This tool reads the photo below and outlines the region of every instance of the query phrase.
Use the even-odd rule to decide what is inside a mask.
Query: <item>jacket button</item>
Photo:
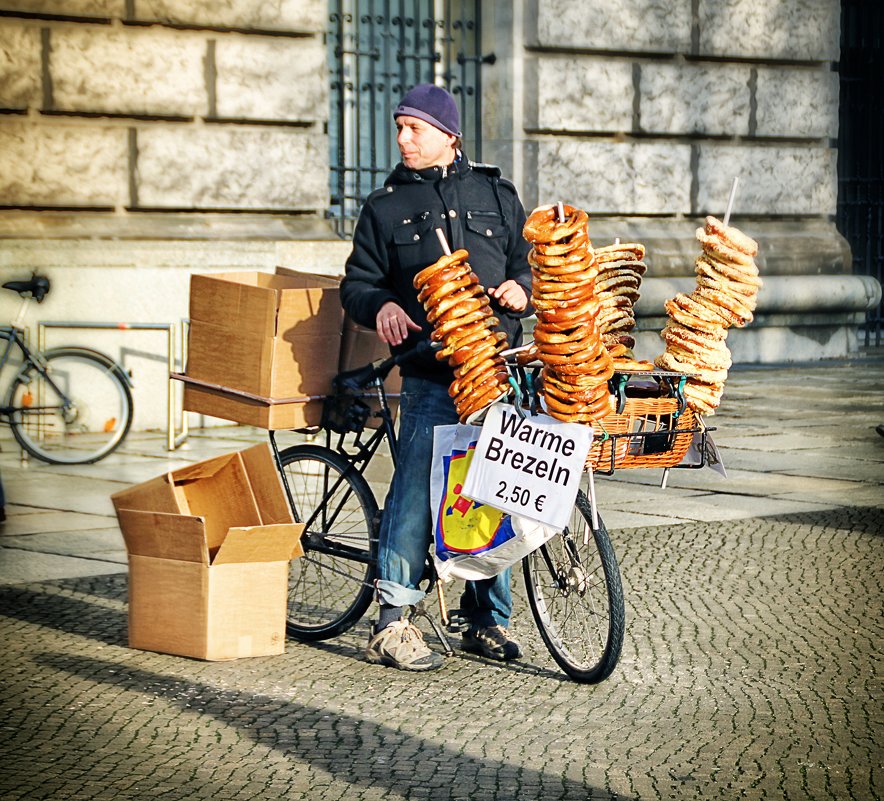
[[[492,236],[492,232],[493,233],[491,229],[486,229],[486,231],[485,232],[488,237]]]
[[[418,234],[414,234],[413,239],[414,241],[418,241],[420,239],[420,235]]]
[[[451,218],[455,218],[457,217],[457,213],[454,209],[448,211],[449,215]]]

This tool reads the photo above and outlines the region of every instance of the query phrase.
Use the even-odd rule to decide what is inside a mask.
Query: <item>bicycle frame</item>
[[[340,434],[336,445],[332,447],[332,432],[326,428],[326,447],[345,455],[351,467],[329,487],[324,487],[323,502],[317,505],[317,510],[310,519],[303,521],[308,532],[315,518],[320,512],[327,514],[327,500],[333,497],[351,469],[362,475],[384,439],[388,440],[394,465],[398,462],[397,440],[393,419],[382,380],[376,377],[368,387],[374,389],[381,409],[373,415],[381,419],[381,426],[373,432],[366,442],[362,441],[362,431],[358,431],[349,451],[345,446],[345,434]],[[329,544],[308,539],[306,544],[309,549],[332,556],[339,556],[367,564],[371,561],[370,557],[343,544]],[[282,481],[290,507],[296,519],[300,518],[281,460],[274,430],[270,430],[269,435],[273,457]],[[341,508],[340,506],[327,517],[330,522],[334,522]]]
[[[12,326],[2,326],[0,330],[0,338],[6,341],[3,353],[0,357],[0,372],[5,367],[9,360],[14,346],[22,352],[23,362],[18,374],[33,366],[61,400],[62,409],[70,406],[70,400],[58,385],[53,381],[46,368],[46,363],[39,352],[30,350],[21,334],[22,329]],[[38,405],[28,407],[29,413],[56,408],[55,405]],[[0,409],[0,414],[10,416],[18,407],[3,405]]]

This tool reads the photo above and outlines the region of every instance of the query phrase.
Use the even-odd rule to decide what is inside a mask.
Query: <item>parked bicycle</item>
[[[21,355],[21,363],[13,375],[7,391],[0,394],[4,399],[0,414],[9,423],[14,437],[26,452],[50,464],[87,464],[102,459],[119,447],[129,432],[134,414],[130,378],[115,361],[103,353],[87,348],[72,346],[58,347],[41,352],[28,346],[21,326],[30,303],[43,301],[50,290],[50,281],[45,277],[34,275],[30,280],[5,282],[3,288],[21,294],[22,302],[18,315],[10,326],[0,326],[0,342],[5,342],[0,360],[0,371],[13,364],[12,353],[17,350]]]
[[[371,602],[374,588],[380,511],[364,473],[385,441],[395,464],[398,443],[383,381],[395,365],[412,356],[412,352],[336,376],[333,393],[325,403],[322,425],[326,438],[325,445],[301,444],[278,451],[272,430],[270,440],[297,521],[307,524],[302,539],[305,556],[292,562],[288,594],[287,631],[291,637],[307,641],[323,640],[343,633],[361,618]],[[623,642],[625,615],[621,579],[615,554],[601,517],[597,515],[595,526],[589,499],[581,489],[577,496],[568,526],[547,543],[523,559],[523,575],[532,614],[548,651],[567,675],[579,682],[596,683],[610,675],[618,660]],[[464,630],[464,621],[455,611],[449,612],[428,551],[426,573],[427,593],[436,588],[442,621],[452,633]],[[450,654],[447,640],[432,617],[428,618]],[[366,428],[371,419],[379,422],[376,429]],[[377,403],[374,412],[365,401]]]

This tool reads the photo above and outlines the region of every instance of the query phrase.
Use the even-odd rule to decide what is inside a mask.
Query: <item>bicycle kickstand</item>
[[[423,617],[429,622],[433,630],[443,647],[446,656],[453,657],[455,653],[449,641],[435,619],[429,612],[423,599],[416,604],[412,605],[409,617],[412,621],[417,617]],[[445,602],[440,600],[440,606]]]

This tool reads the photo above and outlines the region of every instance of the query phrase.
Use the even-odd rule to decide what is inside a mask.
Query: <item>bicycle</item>
[[[364,473],[383,442],[387,442],[395,464],[397,456],[396,433],[383,382],[393,367],[414,355],[414,351],[337,375],[325,407],[320,428],[326,430],[326,445],[307,443],[278,450],[274,432],[270,432],[271,447],[296,520],[307,524],[302,539],[305,555],[291,564],[287,613],[287,634],[303,641],[322,640],[339,635],[357,623],[372,601],[376,571],[380,510]],[[615,553],[602,519],[594,513],[586,494],[579,490],[567,528],[522,560],[522,571],[532,614],[546,648],[565,673],[580,683],[598,683],[612,673],[621,653],[625,624],[623,590]],[[463,631],[465,620],[448,610],[429,553],[426,568],[427,594],[436,588],[442,620],[451,633]],[[412,612],[427,617],[449,654],[453,653],[443,632],[420,604]],[[370,390],[378,406],[374,414],[365,401],[365,390]],[[372,413],[381,423],[370,435],[365,430]]]
[[[114,360],[99,351],[75,346],[63,346],[40,352],[28,346],[21,326],[30,302],[43,302],[50,289],[50,281],[46,277],[34,275],[29,281],[8,281],[1,286],[22,296],[19,314],[10,326],[0,326],[0,342],[5,342],[0,360],[0,372],[10,362],[14,348],[21,353],[21,364],[12,378],[0,409],[0,416],[6,418],[15,439],[27,453],[49,464],[89,464],[104,458],[119,447],[129,432],[134,412],[130,378]]]

